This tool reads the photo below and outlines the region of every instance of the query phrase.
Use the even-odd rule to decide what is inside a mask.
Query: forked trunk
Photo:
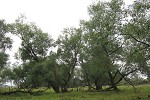
[[[114,81],[114,79],[111,73],[112,72],[108,72],[109,75],[111,88],[115,91],[118,91],[119,90],[116,85]]]

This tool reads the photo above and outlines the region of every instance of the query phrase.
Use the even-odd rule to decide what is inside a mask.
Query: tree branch
[[[133,36],[131,34],[130,37],[134,39],[136,41],[149,47],[150,47],[150,44],[147,43],[139,40]]]

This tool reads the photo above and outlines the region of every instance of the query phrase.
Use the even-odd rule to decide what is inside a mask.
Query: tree
[[[1,78],[0,81],[1,84],[8,82],[11,82],[13,76],[12,73],[11,69],[7,66],[8,67],[5,66],[1,72],[0,77]]]
[[[81,67],[76,67],[74,70],[74,76],[71,82],[70,86],[73,88],[77,88],[78,90],[78,86],[79,87],[85,86],[85,83],[83,79],[83,75]]]
[[[22,83],[21,84],[23,88],[27,88],[29,92],[32,92],[33,89],[39,87],[40,87],[44,80],[44,74],[42,62],[46,59],[50,49],[53,45],[53,41],[51,37],[46,33],[42,32],[43,31],[34,24],[32,23],[29,24],[24,22],[24,16],[21,16],[21,17],[17,19],[15,23],[13,23],[11,29],[11,33],[17,36],[21,39],[22,43],[21,42],[21,47],[19,47],[19,56],[23,62],[22,63],[20,67],[13,69],[17,76],[18,77],[17,80]],[[20,74],[21,73],[23,74]]]
[[[5,52],[6,50],[11,48],[12,46],[12,39],[11,41],[10,37],[7,36],[7,34],[9,31],[9,24],[6,24],[4,20],[0,20],[0,71],[2,67],[3,68],[5,66],[7,59],[8,61],[8,56]]]
[[[6,23],[5,22],[4,20],[0,20],[0,84],[2,82],[6,82],[4,81],[5,77],[2,77],[4,73],[3,69],[4,71],[8,60],[8,56],[9,57],[7,53],[6,55],[6,50],[11,48],[12,46],[12,41],[10,37],[9,38],[7,34],[9,31],[9,27],[10,25]]]
[[[81,33],[82,33],[81,29],[71,28],[69,29],[64,29],[63,34],[64,34],[63,36],[59,36],[58,40],[57,41],[58,51],[57,51],[59,63],[64,67],[62,67],[63,69],[63,74],[64,76],[63,81],[64,81],[61,87],[63,92],[67,92],[68,91],[67,88],[68,88],[71,81],[74,75],[74,70],[77,65],[78,67],[78,63],[80,48],[82,47],[82,43],[81,40],[82,36]]]
[[[92,86],[90,85],[94,83],[96,87],[95,89],[98,90],[102,89],[102,85],[106,82],[108,78],[106,74],[106,71],[104,66],[105,66],[106,59],[104,53],[103,54],[103,49],[97,44],[96,40],[97,36],[95,34],[95,36],[91,34],[85,34],[84,37],[84,42],[85,42],[83,47],[81,51],[82,51],[80,55],[81,55],[80,59],[81,65],[83,71],[83,75],[86,82],[88,83],[89,89],[90,90]]]
[[[143,0],[136,0],[133,4],[129,9],[129,12],[128,12],[130,19],[126,24],[124,27],[124,33],[126,41],[128,41],[128,48],[130,45],[130,56],[133,58],[129,60],[136,64],[139,69],[140,72],[147,75],[147,77],[150,77],[149,63],[149,59],[148,54],[149,56],[150,42],[149,34],[150,30],[150,13],[149,15],[150,8],[149,1]]]
[[[58,64],[57,59],[57,54],[53,52],[51,52],[51,53],[47,58],[46,60],[42,62],[42,64],[44,67],[43,66],[44,75],[44,79],[46,83],[47,81],[49,88],[51,86],[56,93],[59,93],[60,91],[60,87],[63,82],[62,77],[63,79],[62,66]]]
[[[107,76],[109,77],[109,81],[110,89],[118,90],[117,85],[120,81],[134,71],[136,70],[128,70],[125,66],[121,66],[118,62],[122,62],[123,56],[124,55],[123,50],[125,44],[124,42],[124,38],[122,34],[123,32],[123,20],[126,19],[126,11],[124,8],[123,4],[124,4],[122,0],[113,0],[109,2],[99,2],[90,6],[89,9],[90,20],[88,21],[82,21],[82,26],[84,31],[87,49],[89,49],[90,50],[86,52],[90,54],[89,56],[88,54],[89,59],[85,60],[86,56],[84,59],[86,63],[92,62],[95,64],[91,65],[94,67],[90,69],[98,69],[102,70],[98,72],[105,72],[100,74],[102,74],[107,73],[106,77]],[[99,77],[99,79],[104,79],[101,77]],[[94,62],[98,62],[97,64],[95,63]],[[85,66],[89,65],[88,63],[87,65]],[[91,72],[94,73],[94,72],[95,71]],[[94,59],[95,57],[95,61]]]
[[[20,46],[19,50],[21,58],[24,62],[29,61],[33,61],[40,62],[40,58],[41,59],[45,58],[48,52],[48,51],[53,44],[52,41],[53,41],[51,37],[46,33],[43,33],[41,29],[36,26],[35,24],[31,23],[30,24],[24,23],[24,16],[21,17],[16,20],[16,23],[12,24],[13,28],[12,26],[12,30],[11,32],[20,38],[22,42],[21,44],[21,48]]]

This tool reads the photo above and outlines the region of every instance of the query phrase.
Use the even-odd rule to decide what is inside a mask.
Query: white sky
[[[91,4],[93,0],[0,0],[0,17],[1,19],[5,19],[8,22],[13,22],[22,12],[22,14],[24,13],[27,18],[28,21],[31,21],[36,23],[44,32],[48,32],[50,34],[56,39],[58,35],[63,29],[64,28],[73,26],[77,26],[79,24],[79,20],[88,18],[87,10],[87,6]]]
[[[62,28],[71,27],[73,26],[76,27],[79,25],[79,21],[82,19],[88,19],[88,15],[87,8],[93,2],[97,0],[0,0],[0,19],[5,19],[7,23],[8,22],[14,22],[17,17],[21,14],[25,14],[26,18],[27,16],[27,21],[35,22],[37,26],[39,26],[44,32],[48,32],[54,39],[57,39],[58,35],[62,33],[60,32],[64,29]],[[11,52],[16,52],[18,48],[19,40],[18,42],[16,38]],[[134,0],[125,0],[126,3],[129,4]],[[104,1],[106,0],[102,0]]]
[[[87,6],[89,6],[93,2],[97,0],[0,0],[0,19],[4,19],[8,22],[14,22],[15,19],[21,14],[25,14],[25,17],[26,15],[28,21],[30,21],[34,22],[45,32],[47,32],[52,35],[53,38],[56,39],[58,35],[59,34],[60,34],[63,29],[63,28],[75,26],[78,26],[80,20],[83,19],[88,19]],[[125,0],[128,4],[134,0]],[[100,0],[103,1],[107,1],[105,0]]]

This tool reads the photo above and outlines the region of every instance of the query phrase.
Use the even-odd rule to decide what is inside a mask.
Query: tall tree
[[[28,88],[29,92],[32,92],[33,89],[39,87],[44,79],[44,72],[42,66],[43,68],[42,62],[46,59],[48,54],[50,51],[50,49],[53,45],[53,41],[51,37],[46,33],[45,33],[39,28],[34,24],[33,23],[29,23],[29,24],[24,22],[24,16],[21,16],[21,17],[17,19],[15,23],[13,23],[11,29],[11,33],[17,36],[21,39],[21,45],[19,48],[19,57],[20,57],[22,61],[22,65],[15,70],[13,71],[18,72],[19,69],[23,74],[24,72],[26,73],[22,75],[18,74],[16,75],[20,75],[17,77],[22,79],[20,79],[22,83],[23,85],[24,83],[25,88]],[[23,82],[22,80],[23,78]]]
[[[63,34],[63,36],[59,36],[58,41],[57,39],[58,53],[57,51],[58,55],[59,63],[63,66],[64,84],[62,84],[62,90],[63,92],[67,92],[68,91],[67,88],[68,88],[71,81],[73,77],[74,73],[74,69],[77,65],[78,67],[78,62],[80,49],[82,46],[81,40],[82,36],[81,33],[82,33],[81,29],[71,28],[69,29],[64,29]]]
[[[130,6],[129,10],[129,14],[128,12],[130,18],[128,22],[126,23],[124,31],[125,38],[128,43],[128,47],[130,46],[130,53],[132,57],[131,61],[134,62],[142,73],[148,75],[146,76],[150,77],[150,72],[149,68],[150,68],[149,64],[149,60],[150,40],[149,42],[150,38],[149,34],[150,32],[150,2],[145,0],[137,0]]]
[[[117,84],[121,81],[124,76],[129,75],[127,74],[122,75],[120,74],[121,70],[120,69],[121,67],[118,62],[121,61],[122,55],[122,50],[124,43],[124,39],[122,35],[120,34],[122,33],[123,21],[125,17],[125,12],[123,4],[124,4],[122,0],[112,0],[109,2],[99,2],[90,6],[89,9],[90,20],[88,21],[83,21],[83,27],[86,38],[85,38],[88,44],[86,45],[89,50],[90,48],[91,55],[88,57],[92,57],[96,59],[100,59],[97,61],[99,62],[98,66],[101,66],[100,69],[104,71],[101,72],[107,72],[109,79],[110,88],[112,88],[115,90],[117,90]],[[94,65],[93,68],[94,70]]]

